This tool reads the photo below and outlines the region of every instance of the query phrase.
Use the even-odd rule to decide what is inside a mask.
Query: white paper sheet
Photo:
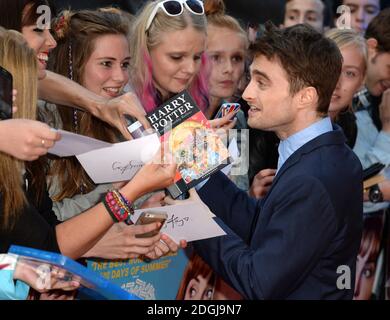
[[[103,148],[78,155],[77,158],[87,173],[96,184],[105,183],[125,181],[131,180],[134,176],[142,167],[145,163],[151,160],[158,150],[160,146],[160,141],[156,133],[142,138],[120,143],[114,144],[107,148]]]
[[[172,238],[177,244],[182,240],[189,242],[211,238],[227,235],[222,228],[216,223],[212,217],[212,213],[201,203],[197,202],[187,202],[184,204],[148,209],[136,210],[132,220],[135,223],[142,212],[146,211],[161,212],[165,212],[168,214],[168,218],[161,230],[161,232],[166,234]]]
[[[57,130],[61,135],[61,140],[55,143],[55,144],[48,152],[55,155],[62,157],[66,157],[71,156],[82,154],[93,150],[110,147],[112,144],[102,141],[81,135],[75,134],[67,131],[61,130]]]

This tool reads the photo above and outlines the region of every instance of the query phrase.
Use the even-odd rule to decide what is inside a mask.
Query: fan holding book
[[[167,123],[167,126],[157,126],[155,127],[160,135],[161,142],[168,142],[169,150],[172,154],[178,166],[178,171],[175,177],[175,184],[167,188],[170,194],[175,199],[213,174],[229,164],[229,152],[219,136],[211,127],[209,122],[194,100],[191,96],[188,91],[183,91],[162,104],[158,109],[148,114],[148,120],[159,119],[160,123]],[[184,105],[191,105],[193,108],[188,108],[186,112],[173,122],[166,119],[178,109],[182,109]],[[169,114],[163,112],[168,106],[174,106]],[[173,104],[172,101],[181,102]]]

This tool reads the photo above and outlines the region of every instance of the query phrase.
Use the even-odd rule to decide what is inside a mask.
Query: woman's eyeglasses
[[[188,10],[194,14],[199,15],[204,15],[204,6],[202,1],[198,0],[165,0],[158,3],[154,8],[147,22],[145,31],[148,31],[157,13],[160,8],[169,16],[177,16],[182,14],[185,6]]]

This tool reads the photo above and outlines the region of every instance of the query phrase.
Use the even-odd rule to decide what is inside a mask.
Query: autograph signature
[[[185,223],[189,221],[189,217],[185,217],[181,219],[179,217],[175,217],[174,213],[171,218],[166,221],[166,225],[165,228],[167,228],[170,224],[172,229],[175,229],[175,227],[182,227],[186,224]]]
[[[135,168],[141,169],[143,167],[143,163],[136,161],[131,160],[128,164],[123,165],[121,162],[114,162],[112,165],[113,172],[114,171],[120,171],[122,175],[125,174],[126,171],[130,171],[134,169]]]

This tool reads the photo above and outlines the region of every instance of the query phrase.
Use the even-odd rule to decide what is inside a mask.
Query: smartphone
[[[160,228],[147,233],[143,234],[136,235],[136,238],[145,238],[152,237],[158,234],[160,231],[165,222],[168,218],[168,214],[166,212],[148,211],[144,211],[139,217],[136,223],[136,225],[145,225],[157,222],[160,222],[161,224]]]
[[[0,66],[0,120],[4,120],[11,119],[12,117],[12,107],[13,103],[12,101],[13,95],[12,97],[13,85],[13,79],[12,74],[5,69]]]
[[[216,116],[215,115],[215,119],[221,118],[233,112],[234,112],[238,111],[241,107],[242,106],[238,103],[223,103],[220,108]]]

